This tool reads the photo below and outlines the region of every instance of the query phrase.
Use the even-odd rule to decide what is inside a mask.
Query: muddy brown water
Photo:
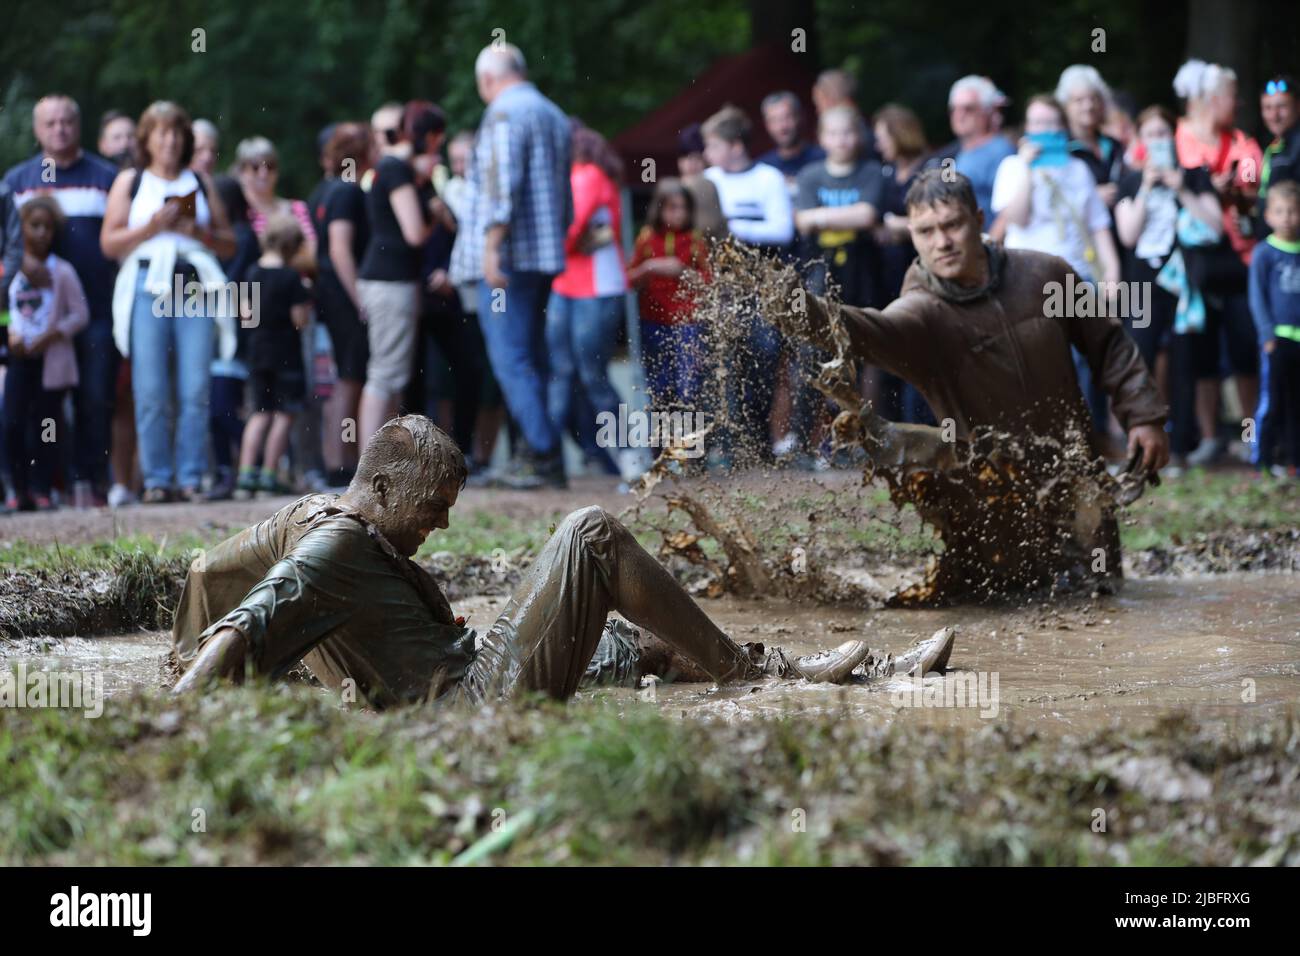
[[[702,606],[734,639],[778,644],[800,654],[859,637],[894,653],[947,624],[959,627],[948,675],[928,677],[919,688],[906,677],[848,688],[781,681],[720,687],[698,684],[658,684],[651,689],[607,688],[582,692],[581,698],[611,700],[621,708],[654,706],[671,716],[705,716],[733,720],[834,710],[869,721],[910,720],[930,725],[977,728],[991,721],[1008,721],[1052,733],[1084,731],[1114,722],[1129,723],[1184,709],[1202,720],[1241,724],[1300,704],[1300,592],[1292,575],[1252,574],[1194,578],[1129,580],[1119,594],[1069,604],[870,611],[728,597],[702,601]],[[0,663],[52,670],[103,670],[105,696],[110,700],[140,686],[163,689],[169,636],[159,631],[133,634],[0,643]],[[505,604],[502,597],[478,597],[456,602],[455,611],[485,629]]]

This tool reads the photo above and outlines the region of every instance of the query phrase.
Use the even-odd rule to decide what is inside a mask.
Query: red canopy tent
[[[677,136],[682,129],[694,122],[702,122],[724,105],[731,103],[745,110],[754,125],[751,147],[755,157],[773,146],[762,124],[760,105],[765,95],[787,89],[798,95],[805,108],[805,135],[813,136],[812,122],[811,89],[816,77],[816,71],[808,55],[791,52],[787,44],[773,43],[717,60],[687,87],[638,122],[615,137],[612,143],[626,162],[626,184],[635,191],[650,191],[654,185],[642,181],[643,159],[653,158],[658,178],[676,174]]]

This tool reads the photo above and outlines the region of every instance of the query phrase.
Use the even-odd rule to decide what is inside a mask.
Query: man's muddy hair
[[[385,473],[401,487],[426,489],[430,492],[452,482],[463,489],[468,473],[464,456],[453,440],[424,415],[413,414],[394,418],[381,427],[370,440],[360,457],[354,479],[360,488],[368,485],[376,474]]]
[[[953,203],[966,207],[973,215],[978,216],[979,208],[969,179],[959,172],[938,168],[931,168],[921,172],[908,190],[905,199],[905,208],[909,214],[914,207],[931,206],[941,203]]]

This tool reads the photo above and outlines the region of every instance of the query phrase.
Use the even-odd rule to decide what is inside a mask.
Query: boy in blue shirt
[[[1273,185],[1267,196],[1265,218],[1273,233],[1253,251],[1249,277],[1250,307],[1264,355],[1268,397],[1262,404],[1259,434],[1261,467],[1289,465],[1287,472],[1294,478],[1300,465],[1300,184],[1288,181]]]

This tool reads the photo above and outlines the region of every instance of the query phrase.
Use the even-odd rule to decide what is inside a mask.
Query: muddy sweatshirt
[[[437,694],[428,675],[453,683],[463,677],[474,657],[475,633],[458,623],[437,584],[420,566],[398,554],[376,529],[356,513],[341,508],[335,495],[310,495],[284,507],[268,519],[203,552],[190,566],[174,621],[173,640],[178,663],[187,670],[210,635],[223,626],[238,630],[249,643],[249,656],[258,673],[278,679],[301,659],[325,686],[338,689],[351,677],[361,698],[376,708],[418,700]]]
[[[1026,250],[996,250],[990,260],[995,266],[990,289],[965,301],[953,301],[917,261],[906,274],[899,298],[882,310],[841,306],[852,355],[908,380],[925,396],[939,420],[953,418],[959,438],[966,438],[975,427],[986,426],[1016,434],[1035,433],[1066,440],[1070,424],[1090,435],[1090,421],[1075,373],[1070,346],[1078,348],[1111,400],[1117,418],[1126,430],[1141,424],[1163,425],[1168,411],[1131,338],[1117,318],[1047,317],[1045,307],[1051,283],[1061,283],[1063,289],[1077,288],[1082,281],[1075,275],[1073,287],[1065,284],[1071,267],[1059,257]],[[806,316],[785,316],[782,325],[834,351],[824,300],[808,295]]]

